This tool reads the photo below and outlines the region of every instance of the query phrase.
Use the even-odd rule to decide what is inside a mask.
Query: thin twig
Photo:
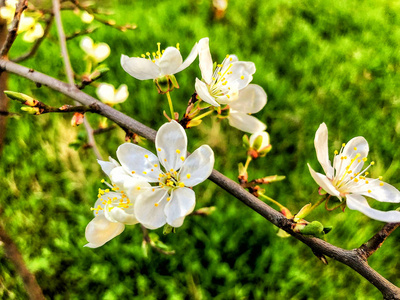
[[[400,226],[400,223],[388,223],[384,225],[384,226],[380,231],[373,236],[370,240],[359,247],[359,250],[361,254],[364,258],[366,260],[375,252],[380,248],[383,243],[389,236],[392,232]]]
[[[17,36],[17,33],[20,19],[23,12],[27,7],[28,3],[27,0],[19,0],[15,13],[14,18],[11,24],[11,27],[8,34],[5,42],[2,47],[0,51],[0,55],[3,59],[7,56],[9,51]]]
[[[54,18],[53,14],[49,14],[51,15],[46,19],[45,24],[46,24],[45,27],[43,36],[36,40],[30,51],[14,59],[11,59],[11,61],[18,62],[20,62],[30,58],[34,56],[39,48],[41,44],[47,36],[51,28],[52,23]]]
[[[4,250],[7,256],[14,265],[17,272],[22,279],[26,290],[30,298],[35,300],[42,299],[44,300],[45,298],[41,289],[37,282],[35,277],[27,268],[22,256],[13,240],[11,238],[7,233],[4,228],[0,224],[0,239],[3,243]]]
[[[66,38],[62,23],[60,9],[60,0],[53,0],[53,10],[56,22],[57,29],[60,43],[61,51],[64,63],[65,70],[67,75],[68,81],[72,88],[77,89],[74,83],[74,73],[70,61],[66,43]],[[85,129],[88,135],[88,144],[93,150],[98,160],[102,160],[102,157],[97,147],[95,139],[93,134],[93,130],[90,124],[85,117],[84,122]]]
[[[110,126],[102,128],[103,127],[101,127],[97,129],[93,130],[93,134],[96,135],[97,135],[107,132],[111,131],[117,128],[117,126],[116,125],[112,125]]]
[[[364,277],[372,284],[380,290],[385,299],[400,299],[400,289],[382,276],[372,268],[368,264],[360,254],[358,249],[350,250],[342,249],[320,239],[316,238],[307,237],[292,231],[291,227],[293,222],[285,217],[257,198],[249,193],[238,184],[215,170],[214,169],[209,179],[238,199],[272,223],[290,234],[294,237],[310,247],[316,253],[330,257],[348,266]],[[87,94],[65,83],[44,74],[5,60],[0,58],[0,69],[19,75],[32,81],[47,86],[68,96],[87,106],[97,105],[99,109],[99,113],[111,120],[123,128],[128,129],[154,142],[156,134],[156,131],[118,111],[104,104]]]
[[[76,31],[72,34],[68,36],[66,36],[66,39],[67,41],[75,38],[76,37],[83,35],[89,34],[94,32],[98,29],[100,28],[98,27],[94,27],[92,28],[88,28],[84,30],[78,31]]]

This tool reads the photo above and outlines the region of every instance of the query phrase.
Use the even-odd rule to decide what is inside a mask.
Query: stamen
[[[191,178],[191,174],[187,174],[186,176],[189,180]]]

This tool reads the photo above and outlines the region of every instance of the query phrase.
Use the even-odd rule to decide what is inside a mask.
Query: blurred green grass
[[[91,36],[96,42],[105,41],[110,45],[112,54],[106,61],[111,70],[102,80],[118,85],[125,82],[129,86],[130,96],[118,109],[156,129],[165,121],[160,112],[168,109],[165,97],[157,94],[151,81],[137,81],[123,71],[119,64],[120,54],[135,56],[156,49],[156,41],[165,46],[179,44],[184,57],[199,38],[209,36],[213,60],[221,61],[227,53],[234,53],[242,60],[254,61],[257,69],[253,82],[262,86],[268,94],[268,105],[256,116],[267,123],[273,149],[267,157],[250,164],[251,177],[276,174],[287,175],[286,181],[267,186],[267,193],[294,211],[314,199],[309,196],[318,188],[309,175],[306,162],[319,169],[312,141],[320,122],[328,124],[330,153],[355,136],[362,135],[370,142],[370,158],[378,163],[370,170],[373,176],[383,175],[385,180],[399,188],[399,135],[400,129],[398,85],[399,79],[400,4],[394,1],[276,1],[230,1],[225,19],[213,21],[210,1],[168,1],[120,1],[112,7],[117,23],[134,22],[139,26],[135,31],[125,33],[102,27]],[[83,128],[69,127],[70,116],[46,115],[37,117],[24,115],[8,121],[6,145],[0,161],[0,193],[1,222],[16,242],[48,299],[267,299],[361,299],[380,298],[380,293],[357,273],[330,259],[328,267],[319,262],[308,248],[296,240],[277,238],[275,227],[209,181],[195,188],[198,207],[215,205],[219,209],[209,217],[189,217],[177,233],[163,237],[161,230],[154,231],[177,252],[174,256],[164,256],[152,251],[145,258],[141,246],[142,237],[139,226],[128,227],[125,232],[99,249],[82,248],[85,243],[84,230],[92,215],[89,208],[93,205],[103,175],[90,149],[75,151],[67,146]],[[208,119],[201,126],[188,131],[190,152],[203,143],[211,144],[216,154],[215,168],[231,178],[236,178],[237,163],[245,161],[245,153],[240,151],[242,133],[223,122]],[[309,216],[335,228],[327,237],[328,242],[347,249],[358,247],[384,225],[353,211],[327,213],[322,207]],[[56,34],[53,27],[51,38],[45,41],[34,59],[26,61],[25,65],[65,80]],[[377,253],[370,258],[370,265],[398,286],[399,266],[395,256],[399,250],[399,232],[395,232]],[[27,298],[20,279],[0,248],[0,297],[14,299]],[[11,75],[8,88],[32,95],[52,105],[62,105],[70,100],[45,87],[37,88],[34,83]],[[176,75],[181,88],[172,93],[177,110],[182,112],[194,88],[194,79],[200,75],[196,61],[190,68]],[[122,131],[116,130],[97,137],[103,156],[113,155],[125,136]],[[83,72],[82,52],[77,38],[68,43],[72,63],[76,72]],[[73,13],[63,12],[65,31],[72,33],[81,26]],[[18,40],[10,53],[15,56],[27,50],[27,45]],[[18,113],[20,105],[12,102],[9,109]],[[95,125],[100,118],[89,115],[89,120]],[[85,91],[95,96],[93,87],[88,87]]]

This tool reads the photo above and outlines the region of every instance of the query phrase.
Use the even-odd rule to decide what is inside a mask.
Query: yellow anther
[[[346,144],[344,143],[342,143],[342,147],[345,147]]]
[[[378,179],[381,180],[384,178],[381,176],[379,176]]]
[[[180,44],[178,42],[176,45],[177,50],[180,50]]]
[[[186,176],[189,180],[191,178],[191,174],[187,174]]]
[[[380,186],[383,186],[385,184],[382,182],[381,181]]]
[[[365,157],[362,159],[365,163],[367,161],[367,157]]]
[[[220,72],[218,72],[218,75],[221,76],[223,74]]]
[[[181,156],[180,158],[183,162],[185,160],[184,156]]]
[[[152,188],[153,193],[155,190],[155,188]]]
[[[232,61],[233,60],[231,56],[230,61]]]
[[[101,183],[104,183],[106,181],[103,179],[101,179]]]
[[[159,151],[161,151],[161,148],[156,149]]]
[[[229,58],[229,55],[227,53],[226,58]]]
[[[362,160],[358,159],[357,162],[360,163],[361,161]]]
[[[165,157],[164,161],[166,162],[167,160]]]
[[[243,74],[241,77],[242,81],[244,78]]]
[[[130,172],[133,174],[135,174],[135,171]]]
[[[146,154],[143,156],[146,158],[150,157]]]
[[[176,149],[176,153],[180,154],[182,152],[178,149]]]
[[[365,172],[365,175],[368,176],[369,174],[369,172]]]
[[[347,156],[344,156],[344,159],[347,159]]]
[[[360,180],[358,178],[354,178],[354,181],[357,182]]]
[[[373,191],[369,190],[368,189],[368,193],[371,193]]]
[[[156,53],[154,52],[152,52],[153,57],[157,56],[156,55]]]
[[[151,171],[154,171],[154,169],[151,169]]]
[[[154,167],[158,167],[158,164],[154,164]]]
[[[366,180],[365,183],[368,184],[370,182]]]
[[[226,95],[229,100],[230,96],[231,95]]]
[[[350,170],[346,173],[351,174],[352,172],[352,170]]]
[[[105,192],[108,193],[111,191],[108,189],[106,189]]]
[[[373,161],[369,164],[374,165],[376,163]]]
[[[170,201],[172,199],[169,197],[168,196],[167,201]]]
[[[150,56],[150,52],[146,52],[146,56]]]
[[[354,147],[354,151],[357,151],[357,147]]]
[[[337,155],[338,153],[338,151],[336,149],[334,152],[334,155]]]
[[[145,58],[145,55],[143,54],[140,55],[142,56],[140,57]]]
[[[179,182],[179,187],[181,187],[181,188],[185,186],[183,182]]]
[[[157,207],[160,205],[157,203],[155,203],[154,206]]]
[[[174,172],[174,168],[173,170],[171,167],[170,172]]]
[[[143,174],[146,175],[148,173],[145,171],[143,171]]]
[[[142,188],[139,186],[138,185],[137,190],[140,190]]]

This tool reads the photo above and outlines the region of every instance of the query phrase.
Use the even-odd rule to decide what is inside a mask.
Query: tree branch
[[[284,230],[311,248],[315,253],[328,256],[350,267],[365,278],[381,291],[385,299],[400,299],[400,289],[390,282],[369,266],[365,259],[360,255],[358,249],[350,250],[343,249],[330,244],[320,239],[307,237],[292,231],[291,226],[294,223],[245,190],[238,184],[215,170],[214,169],[209,179],[238,199],[272,223],[278,227]],[[32,81],[49,87],[66,95],[87,106],[97,106],[100,114],[110,119],[123,128],[128,129],[154,142],[156,131],[131,118],[120,112],[100,102],[94,98],[79,90],[75,87],[48,76],[44,74],[5,60],[0,59],[0,69],[19,75]]]
[[[0,224],[0,241],[2,241],[7,256],[14,265],[17,272],[22,279],[26,290],[31,300],[32,299],[38,300],[41,299],[45,299],[41,289],[36,280],[34,275],[28,270],[21,254],[18,249],[16,245],[11,238],[7,233],[4,228]]]

